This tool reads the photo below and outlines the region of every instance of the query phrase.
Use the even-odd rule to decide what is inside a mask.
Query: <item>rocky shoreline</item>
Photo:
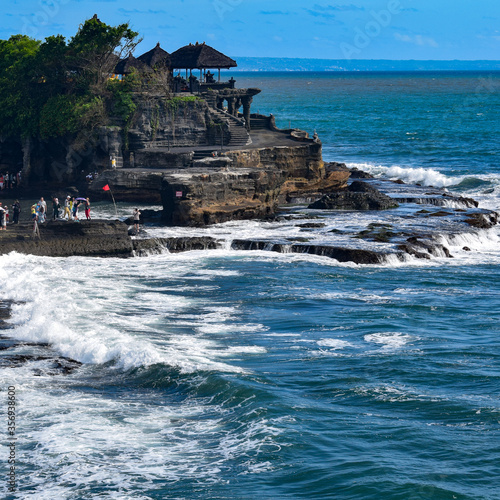
[[[365,229],[351,234],[349,245],[327,244],[305,238],[234,238],[230,240],[207,235],[163,237],[151,237],[147,229],[135,237],[130,227],[131,220],[50,221],[39,227],[39,236],[33,234],[33,223],[24,222],[9,225],[7,231],[0,232],[0,254],[17,253],[54,257],[84,256],[89,257],[116,257],[123,258],[138,257],[167,252],[173,253],[197,250],[210,250],[228,248],[235,250],[264,250],[281,253],[307,254],[328,257],[341,262],[351,262],[357,264],[381,264],[393,258],[403,262],[410,256],[421,259],[429,259],[433,257],[453,257],[450,251],[436,236],[432,230],[432,226],[446,221],[453,225],[450,234],[466,233],[492,227],[500,222],[499,213],[478,209],[475,200],[452,195],[441,190],[404,185],[405,195],[398,195],[399,184],[393,182],[366,179],[353,181],[349,187],[336,190],[326,195],[316,194],[317,201],[309,205],[309,209],[317,210],[317,214],[321,214],[323,210],[355,213],[361,210],[368,210],[378,216],[385,210],[406,204],[414,207],[412,215],[404,216],[416,219],[415,229],[400,230],[388,223],[372,222]],[[301,231],[320,231],[325,224],[321,221],[321,215],[303,215],[310,222],[300,222],[300,216],[285,216],[279,213],[267,220],[278,222],[284,218],[291,217]],[[364,249],[355,241],[370,241],[387,244],[375,249]],[[392,191],[390,196],[381,192],[384,187],[386,191]],[[422,220],[427,223],[426,229],[422,229]],[[421,204],[427,207],[416,210]]]

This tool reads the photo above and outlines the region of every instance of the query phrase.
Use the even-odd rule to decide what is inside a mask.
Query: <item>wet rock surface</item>
[[[397,198],[411,200],[388,213],[356,214],[357,210],[332,212],[327,213],[317,208],[303,208],[291,206],[277,215],[268,214],[268,208],[275,199],[270,193],[283,179],[269,178],[265,168],[259,171],[239,169],[238,175],[247,177],[244,184],[238,179],[233,193],[227,192],[228,177],[216,172],[207,186],[202,188],[203,178],[196,180],[196,189],[205,189],[205,200],[213,200],[213,207],[205,204],[196,208],[191,199],[183,216],[197,215],[190,230],[172,228],[163,232],[169,237],[154,237],[155,228],[162,225],[164,214],[158,211],[143,211],[143,224],[137,235],[129,218],[125,222],[97,220],[74,222],[52,221],[40,227],[40,238],[34,236],[32,223],[9,224],[7,231],[0,232],[0,254],[15,251],[27,254],[51,256],[137,257],[161,253],[230,248],[234,250],[265,250],[282,253],[300,253],[325,256],[343,262],[362,264],[381,263],[392,257],[402,261],[408,258],[453,258],[447,242],[457,251],[474,251],[469,243],[476,233],[493,228],[500,220],[499,213],[476,208],[476,201],[451,194],[442,190],[373,179],[355,180],[348,187],[336,191],[354,195],[382,197],[391,205]],[[249,204],[238,205],[238,195],[247,200],[252,196],[254,216],[260,215],[261,222],[256,225],[262,233],[254,238],[235,237],[233,230],[213,230],[206,224],[248,217]],[[0,326],[8,327],[5,318],[6,312],[0,306]],[[178,206],[188,199],[187,191],[182,191]],[[460,235],[468,235],[456,250],[454,241],[460,241]],[[183,184],[178,188],[185,189],[187,180],[182,176],[176,179]],[[209,174],[193,171],[190,175],[205,176]],[[446,200],[443,206],[433,200]],[[261,197],[269,193],[268,201]],[[339,171],[344,172],[344,167],[340,166]],[[254,188],[259,183],[259,192]],[[245,184],[245,190],[238,191]]]
[[[272,243],[268,241],[250,240],[237,240],[232,240],[231,248],[235,250],[266,250],[281,253],[286,253],[309,254],[327,257],[334,259],[340,262],[352,262],[358,264],[381,264],[384,260],[384,255],[378,252],[367,250],[346,248],[323,245],[293,244]]]
[[[385,210],[397,207],[397,202],[374,187],[361,181],[355,181],[346,189],[337,191],[326,195],[316,202],[309,205],[309,208],[314,209],[358,210]]]
[[[469,225],[477,228],[486,229],[492,228],[500,222],[500,217],[498,213],[494,212],[490,212],[486,213],[473,213],[468,215],[465,221]]]
[[[9,225],[7,231],[0,232],[0,254],[6,254],[14,251],[25,254],[56,257],[79,256],[110,257],[126,257],[132,255],[133,248],[131,240],[128,234],[128,227],[125,223],[118,221],[100,221],[96,220],[84,221],[64,221],[60,220],[38,225],[39,235],[35,233],[33,223],[22,223]]]
[[[134,251],[136,256],[143,256],[166,252],[175,253],[196,250],[213,250],[221,247],[220,242],[214,238],[208,237],[180,237],[178,238],[161,238],[139,239],[133,240]]]

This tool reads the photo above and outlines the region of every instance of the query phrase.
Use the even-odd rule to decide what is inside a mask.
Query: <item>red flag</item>
[[[110,189],[109,185],[107,183],[102,189],[105,191],[109,191]]]

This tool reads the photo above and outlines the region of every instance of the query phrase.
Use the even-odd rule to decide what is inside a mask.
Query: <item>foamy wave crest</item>
[[[0,257],[0,266],[3,283],[1,298],[15,301],[9,321],[13,326],[9,333],[13,338],[34,343],[46,343],[63,356],[88,364],[110,364],[116,368],[126,370],[158,364],[163,364],[177,368],[186,373],[203,370],[214,370],[228,372],[244,372],[241,368],[218,361],[220,347],[214,342],[197,338],[172,335],[171,341],[164,341],[169,334],[168,327],[160,328],[157,323],[166,314],[174,314],[178,309],[186,306],[185,301],[177,300],[156,304],[134,279],[126,280],[127,263],[93,260],[91,266],[88,259],[54,259],[12,254]],[[143,304],[144,296],[150,299],[147,304]],[[111,270],[118,274],[115,279]]]
[[[386,177],[392,180],[400,179],[407,183],[414,184],[420,184],[428,186],[443,187],[447,187],[459,184],[463,177],[449,177],[434,169],[417,168],[394,166],[388,167],[380,165],[375,165],[367,163],[347,163],[348,168],[355,168],[367,172],[376,177]]]
[[[382,333],[369,334],[364,336],[364,341],[374,343],[381,345],[383,350],[394,350],[399,349],[405,346],[412,339],[409,335],[398,332],[380,332]]]

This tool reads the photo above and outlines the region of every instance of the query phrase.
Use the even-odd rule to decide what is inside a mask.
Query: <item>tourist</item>
[[[87,220],[89,220],[91,219],[90,214],[90,202],[88,197],[87,197],[84,203],[85,211],[85,215]]]
[[[0,202],[0,230],[6,230],[6,211],[4,207],[2,206],[2,202]]]
[[[66,216],[67,215],[68,216],[68,220],[71,220],[71,213],[70,209],[71,203],[71,199],[69,195],[68,195],[65,200],[64,203],[64,207],[63,220]]]
[[[47,206],[46,202],[43,197],[41,197],[38,203],[39,207],[42,206],[45,214],[47,213]]]
[[[36,220],[38,220],[41,224],[45,223],[46,219],[46,213],[44,208],[43,205],[40,205],[36,208],[38,208],[36,211]]]
[[[73,196],[73,205],[72,209],[73,213],[73,219],[75,220],[79,220],[78,217],[78,209],[79,201],[77,201]]]
[[[136,234],[139,232],[140,218],[141,213],[138,208],[135,208],[133,213],[134,223],[135,232]]]
[[[20,202],[17,200],[16,199],[12,206],[13,214],[13,224],[18,224],[19,220],[19,217],[21,210]]]
[[[54,197],[53,200],[53,220],[55,220],[59,218],[59,214],[60,206],[59,201],[57,197]]]
[[[3,173],[0,173],[0,190],[3,190],[4,188],[4,177]]]

